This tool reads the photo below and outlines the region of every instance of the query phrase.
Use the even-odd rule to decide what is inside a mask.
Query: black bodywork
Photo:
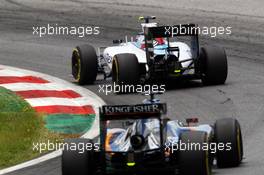
[[[100,149],[100,158],[101,166],[102,170],[108,174],[121,174],[128,173],[130,174],[134,172],[142,174],[143,173],[148,173],[160,171],[164,172],[164,168],[166,167],[166,171],[171,171],[175,170],[175,164],[171,163],[168,157],[165,156],[165,148],[164,144],[166,136],[164,130],[164,125],[166,125],[166,120],[163,119],[162,114],[166,112],[166,104],[142,104],[138,105],[130,106],[125,105],[107,106],[103,106],[100,110],[100,142],[101,140]],[[160,142],[161,144],[159,148],[151,150],[142,151],[135,149],[132,151],[124,152],[120,152],[106,151],[106,142],[107,128],[106,126],[108,121],[115,120],[132,119],[144,119],[153,118],[158,119],[160,128],[159,130]],[[127,112],[123,113],[119,111],[117,112],[107,112],[107,108],[128,108],[132,109],[131,113]],[[146,108],[155,106],[157,110],[155,111],[147,111],[135,112],[132,108],[142,107],[142,106]]]

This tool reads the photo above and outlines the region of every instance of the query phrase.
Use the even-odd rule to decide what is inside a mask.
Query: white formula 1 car
[[[72,59],[72,75],[80,85],[91,84],[95,81],[98,73],[103,73],[105,78],[112,77],[113,82],[119,85],[123,85],[150,84],[154,82],[173,82],[174,79],[201,79],[204,85],[224,84],[226,80],[228,71],[227,62],[227,58],[225,52],[222,48],[210,47],[199,47],[198,35],[197,30],[197,26],[193,24],[189,24],[169,26],[158,26],[157,23],[150,23],[150,20],[156,18],[153,16],[149,17],[139,17],[145,21],[141,24],[143,32],[139,33],[133,41],[123,43],[122,40],[113,40],[114,46],[98,48],[98,52],[90,45],[86,44],[78,46],[73,50]],[[189,38],[189,42],[179,41],[178,38]]]

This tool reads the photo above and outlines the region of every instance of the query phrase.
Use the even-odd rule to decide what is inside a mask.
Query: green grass
[[[33,151],[33,143],[44,142],[48,140],[54,142],[62,139],[62,135],[51,133],[45,128],[44,124],[43,117],[35,112],[26,101],[19,97],[17,95],[10,91],[0,87],[0,169],[20,163],[24,161],[29,160],[40,155],[39,151]]]

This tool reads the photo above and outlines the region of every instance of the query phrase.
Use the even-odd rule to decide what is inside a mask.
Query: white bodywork
[[[145,45],[145,41],[144,40],[145,38],[143,34],[138,34],[134,42],[128,42],[119,44],[121,45],[116,46],[108,47],[104,50],[103,54],[103,58],[105,58],[109,68],[112,69],[112,65],[113,57],[118,54],[128,53],[135,54],[137,58],[139,63],[147,63],[146,54],[144,45]],[[179,55],[179,61],[183,61],[192,58],[192,55],[190,47],[186,44],[182,42],[171,42],[169,43],[170,47],[178,47],[179,49],[179,53],[177,53],[172,52],[178,57]],[[159,43],[156,39],[154,41],[153,39],[154,50],[154,54],[157,55],[165,55],[167,51],[168,43],[166,39],[164,38],[158,38],[162,40],[163,41]],[[159,25],[158,24],[154,22],[155,23],[142,23],[141,25],[143,33],[144,33],[144,28],[149,27],[156,27]],[[193,61],[188,61],[181,63],[184,68],[189,66],[192,62]],[[184,74],[189,73],[189,70],[185,70]],[[148,69],[147,66],[146,69]]]
[[[114,56],[118,54],[129,53],[134,54],[137,56],[139,64],[140,63],[145,63],[147,62],[146,58],[146,54],[145,50],[138,47],[137,46],[137,42],[126,42],[128,43],[124,43],[117,46],[108,47],[104,50],[103,55],[103,56],[107,61],[108,66],[111,68],[112,68],[112,61]],[[182,42],[170,42],[170,46],[175,47],[179,47],[179,61],[187,60],[188,59],[192,58],[191,50],[189,46],[186,44]],[[160,52],[164,52],[165,55],[165,49],[161,49],[155,48],[158,46],[154,46],[154,54],[163,54]],[[181,66],[186,67],[190,65],[191,61],[188,61],[181,64],[183,65]]]

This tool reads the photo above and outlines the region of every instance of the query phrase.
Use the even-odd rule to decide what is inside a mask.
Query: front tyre
[[[72,57],[72,75],[79,85],[92,84],[93,84],[96,79],[97,75],[98,67],[98,61],[95,49],[91,46],[87,44],[85,44],[83,45],[78,46],[73,50]]]
[[[220,119],[216,121],[215,126],[215,140],[218,145],[223,144],[230,147],[231,148],[226,148],[229,150],[223,149],[225,150],[218,150],[216,156],[217,161],[217,165],[219,168],[230,167],[234,167],[238,166],[241,162],[243,157],[243,147],[241,130],[239,122],[235,119],[231,118],[227,118],[223,119]]]

